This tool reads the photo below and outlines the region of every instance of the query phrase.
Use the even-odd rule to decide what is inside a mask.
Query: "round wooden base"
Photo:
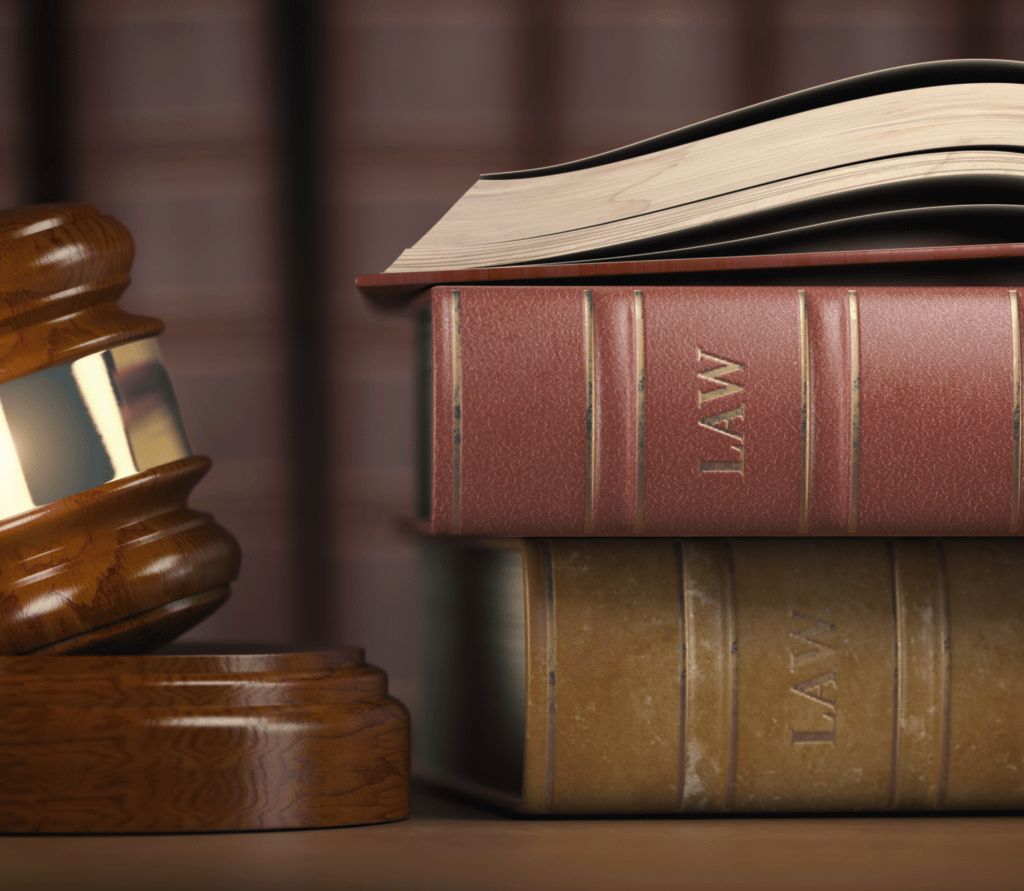
[[[398,820],[409,814],[409,720],[404,706],[387,696],[385,673],[364,663],[361,649],[324,652],[241,655],[54,656],[32,655],[0,658],[0,831],[7,833],[120,833],[233,831],[341,826]]]

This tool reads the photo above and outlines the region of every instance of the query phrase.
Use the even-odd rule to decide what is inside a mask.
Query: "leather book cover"
[[[1021,383],[1020,303],[1017,290],[1004,287],[602,287],[567,284],[544,287],[491,286],[433,289],[432,476],[431,525],[436,534],[550,536],[1019,535],[1020,531],[1021,450],[1020,439]]]
[[[418,300],[425,290],[440,285],[528,284],[537,285],[587,283],[653,285],[670,281],[675,284],[766,284],[795,285],[856,283],[863,284],[1002,284],[1016,277],[1024,251],[1024,244],[1016,243],[971,244],[861,249],[840,249],[725,256],[704,256],[657,259],[627,259],[462,269],[365,274],[355,277],[355,284],[372,305],[380,309],[399,309]]]
[[[528,652],[524,809],[549,812],[860,810],[1019,807],[1024,804],[1019,721],[1024,694],[1024,624],[1019,606],[1024,553],[1017,540],[859,541],[681,541],[531,543],[526,553]]]
[[[1024,709],[1024,613],[1020,610],[1024,544],[1020,539],[584,539],[478,540],[425,539],[429,612],[423,718],[415,743],[415,763],[420,774],[524,812],[550,814],[1018,809],[1024,806]]]

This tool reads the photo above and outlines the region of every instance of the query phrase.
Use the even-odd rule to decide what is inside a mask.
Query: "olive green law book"
[[[423,778],[529,814],[579,814],[1024,809],[1024,541],[1017,539],[636,539],[425,540],[427,645],[423,716],[414,739],[414,770]]]

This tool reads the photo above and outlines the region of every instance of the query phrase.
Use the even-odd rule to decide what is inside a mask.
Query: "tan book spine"
[[[661,539],[608,540],[551,539],[523,543],[527,638],[526,733],[522,810],[539,813],[585,813],[1018,808],[1024,804],[1024,639],[1024,546],[1017,540],[683,540]]]

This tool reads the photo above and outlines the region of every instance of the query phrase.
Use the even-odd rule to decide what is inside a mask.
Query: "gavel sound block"
[[[189,509],[187,496],[211,463],[194,455],[154,339],[162,323],[124,312],[116,303],[128,280],[134,247],[125,226],[87,206],[57,205],[0,212],[0,832],[140,832],[233,830],[333,826],[400,819],[408,814],[409,722],[404,706],[387,696],[384,672],[364,664],[361,650],[251,655],[140,655],[163,645],[208,615],[225,600],[240,565],[239,545],[210,515]]]
[[[170,832],[257,830],[373,823],[401,819],[409,814],[409,721],[403,705],[387,697],[385,674],[364,664],[361,649],[327,652],[238,655],[35,656],[0,658],[0,831],[21,833]]]

